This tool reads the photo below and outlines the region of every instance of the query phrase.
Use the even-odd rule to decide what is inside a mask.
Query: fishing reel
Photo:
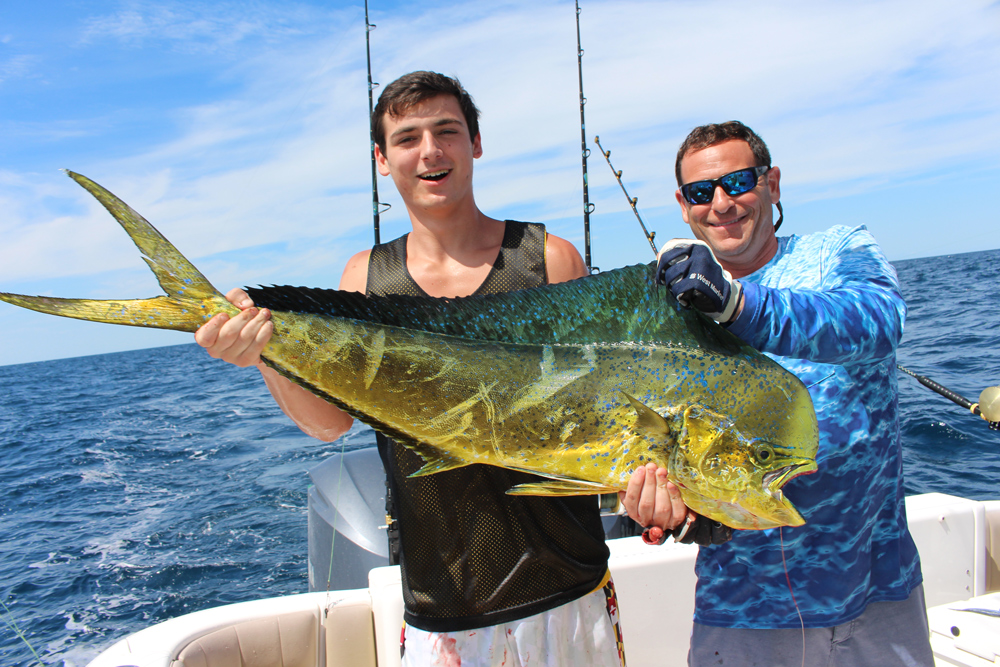
[[[981,392],[978,403],[974,404],[969,409],[975,414],[979,414],[982,418],[988,422],[990,429],[995,430],[1000,430],[1000,386],[993,386],[985,389]]]

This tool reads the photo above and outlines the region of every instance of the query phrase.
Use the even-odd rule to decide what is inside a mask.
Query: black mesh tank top
[[[509,622],[552,609],[597,589],[607,571],[608,554],[596,496],[549,498],[506,495],[506,490],[517,484],[540,480],[535,475],[479,464],[417,478],[407,477],[423,465],[419,456],[378,433],[379,450],[388,475],[399,531],[405,622],[418,628],[438,632],[459,631]],[[507,221],[502,248],[491,272],[474,294],[488,294],[545,285],[545,236],[544,225]],[[426,295],[406,270],[406,235],[388,243],[375,246],[369,258],[367,294]]]

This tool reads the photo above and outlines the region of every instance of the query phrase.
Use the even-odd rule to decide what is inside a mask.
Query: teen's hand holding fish
[[[226,294],[226,299],[242,312],[233,316],[219,312],[195,332],[195,339],[212,357],[240,367],[256,366],[277,405],[306,434],[327,442],[335,441],[350,428],[354,418],[325,399],[286,378],[265,363],[260,356],[273,334],[270,309],[256,308],[246,291],[236,287]]]

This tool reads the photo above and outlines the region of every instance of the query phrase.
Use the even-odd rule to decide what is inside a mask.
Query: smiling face
[[[715,188],[711,202],[707,204],[689,204],[678,189],[675,195],[680,205],[684,221],[689,224],[695,237],[707,243],[725,268],[738,278],[749,274],[765,265],[777,252],[777,242],[774,231],[772,205],[778,202],[780,197],[779,181],[781,172],[776,166],[759,178],[756,188],[739,195],[727,195],[720,186]],[[729,140],[703,149],[686,153],[682,159],[680,172],[682,183],[715,179],[738,170],[757,166],[753,153],[747,143],[741,140]]]
[[[401,116],[384,116],[385,150],[376,145],[376,159],[379,171],[383,176],[390,175],[410,212],[439,212],[447,214],[462,206],[475,206],[472,188],[473,160],[482,155],[480,136],[470,137],[468,126],[456,98],[451,95],[439,95],[412,106]]]

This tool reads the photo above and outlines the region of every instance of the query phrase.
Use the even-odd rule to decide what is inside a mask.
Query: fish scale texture
[[[416,453],[378,434],[379,451],[390,478],[400,536],[400,563],[403,577],[404,617],[408,624],[427,631],[447,632],[486,627],[520,619],[554,608],[594,591],[606,574],[608,554],[596,499],[592,496],[549,498],[507,495],[506,490],[518,484],[539,481],[538,476],[488,465],[476,464],[419,477],[409,477],[425,464]],[[503,289],[514,290],[545,284],[543,225],[509,222],[498,260],[477,293]],[[372,293],[423,294],[405,268],[405,237],[374,248],[370,257],[367,290]],[[427,299],[411,303],[427,305]],[[380,308],[390,305],[379,299]],[[392,300],[410,301],[394,295]]]
[[[778,253],[765,267],[742,279],[747,301],[743,312],[729,329],[799,377],[809,390],[819,422],[818,472],[791,480],[783,489],[806,520],[806,526],[781,529],[791,586],[806,627],[831,627],[858,617],[869,602],[904,600],[921,580],[919,557],[906,525],[898,416],[895,348],[901,339],[906,309],[894,270],[865,227],[836,226],[822,233],[780,238]],[[799,619],[786,581],[778,529],[762,531],[738,531],[728,544],[700,549],[697,565],[698,580],[695,621],[705,625],[745,628],[799,628]]]

